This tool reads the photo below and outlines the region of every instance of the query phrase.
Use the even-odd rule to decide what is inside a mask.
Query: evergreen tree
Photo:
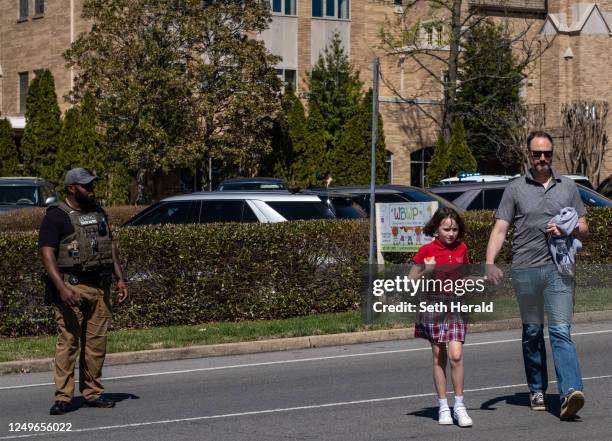
[[[21,152],[23,159],[24,173],[31,175],[45,178],[57,184],[59,178],[56,171],[57,169],[55,164],[61,127],[60,118],[60,112],[56,96],[53,76],[49,70],[43,70],[37,74],[30,84],[26,101],[26,110],[25,114],[26,124],[21,143]]]
[[[323,118],[325,130],[328,134],[327,149],[330,150],[334,139],[338,139],[345,124],[356,113],[363,96],[362,88],[363,84],[359,79],[359,72],[354,69],[342,45],[342,41],[338,33],[335,33],[330,43],[321,55],[310,73],[309,84],[309,94],[308,98],[309,106],[316,104]]]
[[[441,133],[434,147],[434,151],[426,172],[426,185],[430,186],[448,177],[449,161],[449,145]]]
[[[500,172],[517,171],[521,161],[509,146],[512,131],[517,124],[512,123],[515,116],[514,110],[522,104],[520,89],[523,78],[522,70],[524,66],[518,61],[512,47],[512,40],[506,35],[504,30],[491,22],[485,20],[469,28],[463,45],[466,62],[459,74],[460,88],[457,95],[457,115],[463,119],[467,135],[467,139],[477,160],[480,171],[491,172]]]
[[[80,127],[81,121],[79,109],[75,107],[66,111],[63,116],[61,132],[59,137],[60,141],[58,150],[56,166],[58,174],[75,167],[84,166],[83,162],[85,155],[80,138]],[[63,186],[61,182],[58,185],[58,189]]]
[[[13,130],[10,123],[7,119],[3,118],[0,121],[0,176],[17,176],[20,172],[17,148],[13,136]]]
[[[466,135],[462,120],[460,118],[456,118],[453,125],[451,139],[449,144],[448,157],[449,164],[448,173],[453,176],[460,172],[475,172],[477,168],[477,163],[466,141]]]
[[[313,103],[310,108],[306,124],[304,137],[302,142],[298,142],[294,143],[295,161],[293,162],[295,183],[303,187],[310,185],[308,184],[316,185],[320,184],[318,176],[323,177],[329,172],[326,157],[326,132],[324,128],[324,120],[317,104]]]
[[[304,107],[299,99],[294,93],[292,89],[288,88],[282,98],[282,110],[274,124],[272,135],[272,152],[265,161],[261,173],[265,175],[269,174],[286,180],[287,182],[291,182],[295,180],[294,171],[294,163],[297,159],[296,148],[299,152],[305,150],[302,146],[304,142],[306,134],[306,117]]]
[[[363,99],[355,115],[348,120],[340,134],[339,139],[335,143],[331,155],[330,167],[334,185],[353,185],[370,183],[371,177],[371,163],[372,93],[371,88]],[[382,117],[378,114],[378,134],[376,146],[376,184],[384,184],[389,180],[386,165],[386,153]]]
[[[114,153],[109,151],[97,129],[98,125],[94,98],[90,93],[86,93],[78,107],[73,107],[64,113],[57,160],[57,176],[62,176],[68,170],[75,167],[84,167],[100,178],[96,183],[96,195],[100,203],[104,205],[127,202],[127,188],[129,184],[129,175],[119,149]],[[61,181],[57,187],[58,192],[63,193],[63,184]]]

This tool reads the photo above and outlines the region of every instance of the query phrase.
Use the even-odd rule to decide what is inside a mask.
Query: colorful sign
[[[438,208],[438,201],[430,202],[390,203],[376,203],[376,218],[377,246],[379,254],[383,252],[415,252],[423,245],[432,241],[432,237],[426,236],[423,232],[423,228]]]

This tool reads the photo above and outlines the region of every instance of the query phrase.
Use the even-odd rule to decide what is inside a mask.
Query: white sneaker
[[[447,408],[439,410],[439,421],[438,421],[440,425],[451,425],[453,424],[453,420],[451,414],[450,408]]]
[[[471,427],[473,422],[471,418],[469,416],[465,407],[466,406],[461,406],[459,407],[454,407],[453,412],[454,417],[457,421],[459,426],[462,427]]]

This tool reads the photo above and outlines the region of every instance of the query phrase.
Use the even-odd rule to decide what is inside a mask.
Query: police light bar
[[[459,172],[457,176],[460,179],[473,176],[479,176],[482,174],[479,172]]]

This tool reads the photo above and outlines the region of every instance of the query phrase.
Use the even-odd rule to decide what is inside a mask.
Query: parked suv
[[[226,222],[258,223],[271,223],[292,220],[331,219],[335,218],[334,213],[317,195],[309,195],[293,194],[286,192],[263,192],[248,191],[244,192],[216,191],[214,192],[199,192],[166,198],[152,205],[126,222],[125,226],[151,225],[162,224],[180,224]]]
[[[0,212],[5,211],[9,211],[22,208],[35,207],[43,207],[51,204],[57,201],[58,197],[52,184],[41,178],[31,177],[0,177]]]
[[[466,210],[496,210],[498,207],[505,189],[510,181],[502,181],[498,182],[489,182],[467,183],[456,184],[431,187],[429,190],[447,199]],[[590,207],[605,207],[612,206],[612,201],[602,195],[582,185],[577,184],[578,189],[582,200],[585,206]]]
[[[450,207],[461,213],[465,210],[441,196],[424,189],[415,187],[398,185],[375,185],[375,202],[388,203],[421,202],[426,202],[437,201],[440,207]],[[358,202],[366,211],[369,215],[370,207],[370,186],[360,185],[362,186],[329,187],[330,191],[345,193],[358,196]]]
[[[597,192],[609,198],[612,197],[612,175],[608,176],[605,180],[601,182],[597,189]]]
[[[299,190],[299,194],[309,194],[316,195],[330,207],[338,219],[364,219],[368,217],[368,215],[364,208],[360,204],[359,196],[352,194],[327,190],[329,189],[306,189],[304,190]]]
[[[284,180],[278,178],[260,177],[256,177],[252,178],[239,178],[227,179],[221,182],[216,191],[259,191],[282,190],[288,190],[288,187]]]

